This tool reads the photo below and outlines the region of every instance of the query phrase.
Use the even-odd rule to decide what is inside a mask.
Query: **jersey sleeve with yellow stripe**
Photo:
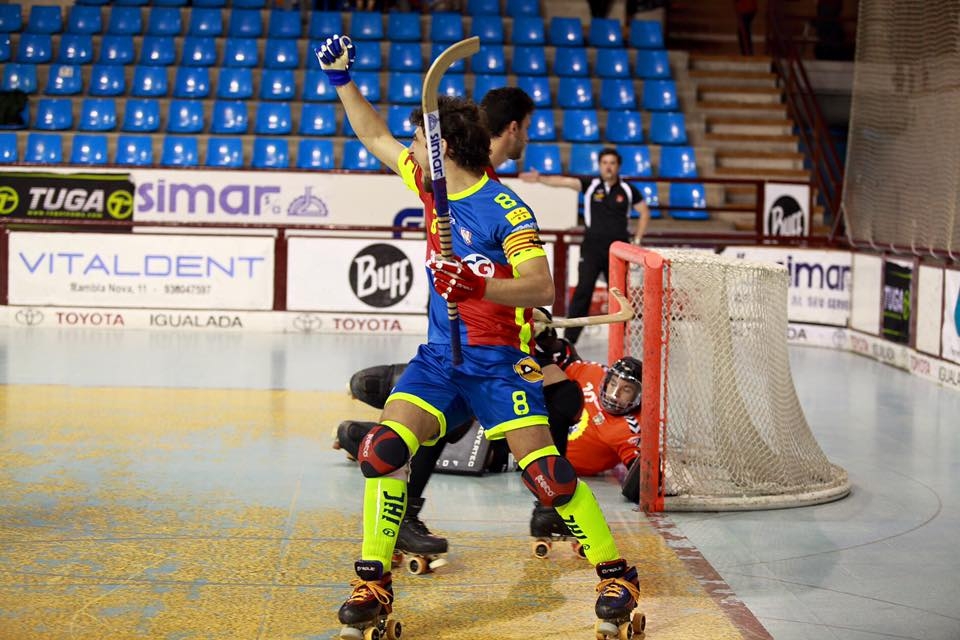
[[[504,254],[510,265],[514,268],[530,259],[546,255],[537,227],[532,214],[525,206],[521,205],[513,209],[506,214],[506,220],[514,226],[506,236],[503,242],[503,248]]]

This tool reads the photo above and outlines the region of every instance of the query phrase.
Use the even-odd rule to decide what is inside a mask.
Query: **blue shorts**
[[[388,398],[387,402],[397,399],[407,400],[435,416],[440,423],[440,437],[446,434],[447,425],[458,426],[474,415],[480,423],[488,440],[502,439],[508,431],[529,426],[549,424],[543,395],[542,374],[534,358],[512,348],[489,346],[464,346],[463,351],[463,363],[455,368],[451,363],[449,346],[442,344],[423,344],[408,365]]]

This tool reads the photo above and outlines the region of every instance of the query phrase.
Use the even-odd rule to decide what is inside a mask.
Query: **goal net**
[[[643,360],[641,427],[641,505],[646,511],[767,509],[816,504],[841,498],[850,491],[846,471],[829,462],[811,433],[797,398],[790,371],[786,341],[788,276],[785,267],[745,261],[694,250],[646,250],[619,242],[611,250],[610,286],[619,288],[638,312],[631,322],[611,325],[609,353],[610,363],[628,354]]]

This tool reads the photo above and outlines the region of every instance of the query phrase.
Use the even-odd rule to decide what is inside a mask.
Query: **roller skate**
[[[355,562],[355,570],[358,577],[350,581],[353,588],[352,596],[338,610],[338,620],[345,625],[338,636],[343,640],[396,640],[400,638],[402,629],[400,621],[390,617],[394,597],[390,572],[384,573],[382,564],[378,561],[362,561]]]
[[[555,542],[570,540],[572,549],[579,557],[585,557],[585,552],[581,544],[571,533],[561,517],[554,508],[544,506],[537,501],[534,505],[530,523],[531,536],[535,538],[531,546],[535,557],[543,559],[547,558]]]
[[[600,594],[594,607],[598,619],[595,625],[595,640],[642,640],[645,635],[645,615],[639,612],[633,613],[640,593],[636,567],[628,567],[626,561],[622,559],[597,564],[596,570],[601,580],[595,590]]]
[[[395,567],[404,563],[410,573],[417,575],[431,572],[435,569],[447,564],[447,560],[442,557],[448,550],[448,544],[446,539],[432,534],[418,516],[424,504],[424,499],[410,499],[404,518],[401,523],[392,560]]]

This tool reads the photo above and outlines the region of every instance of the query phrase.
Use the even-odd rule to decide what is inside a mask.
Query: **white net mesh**
[[[960,127],[956,126],[960,105],[960,6],[958,2],[904,2],[900,0],[862,0],[859,9],[857,49],[850,122],[850,134],[843,199],[849,239],[882,247],[901,247],[917,253],[936,250],[960,254],[960,224],[958,218],[960,155]]]
[[[668,335],[661,371],[661,416],[666,422],[664,485],[666,510],[711,510],[773,508],[825,502],[848,494],[847,472],[829,462],[813,437],[798,401],[790,371],[786,341],[788,276],[785,267],[725,258],[704,252],[677,250],[658,251],[664,258],[662,316],[655,319]],[[624,341],[624,355],[643,356],[643,317],[638,316],[629,324]],[[635,309],[643,309],[643,270],[633,263],[628,270],[627,294]],[[656,411],[657,407],[644,406],[643,412]]]

